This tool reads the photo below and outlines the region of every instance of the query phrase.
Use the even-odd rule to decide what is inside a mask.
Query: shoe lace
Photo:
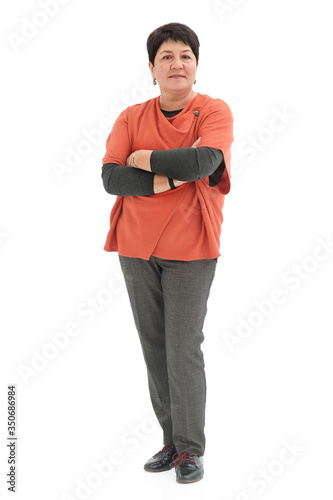
[[[173,450],[174,448],[174,446],[172,445],[166,445],[168,446],[164,446],[159,452],[154,455],[154,458],[159,456],[160,455],[165,452],[169,452]]]
[[[187,461],[193,464],[195,464],[193,458],[195,454],[193,453],[182,451],[174,454],[173,457],[172,457],[175,463],[175,467],[178,467],[182,465],[184,461]]]

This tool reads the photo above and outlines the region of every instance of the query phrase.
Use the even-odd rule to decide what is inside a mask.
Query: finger
[[[197,147],[197,146],[199,143],[201,139],[201,137],[199,137],[194,143],[191,147],[195,147],[193,148]]]

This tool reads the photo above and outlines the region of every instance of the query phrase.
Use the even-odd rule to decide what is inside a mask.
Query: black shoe
[[[175,462],[176,472],[176,481],[179,483],[191,483],[196,482],[202,479],[204,474],[203,457],[198,456],[193,453],[181,451],[175,454],[173,458]]]
[[[167,445],[161,450],[151,458],[150,458],[144,466],[144,469],[149,472],[159,472],[171,470],[175,465],[173,458],[173,456],[176,452],[176,449],[174,445]]]

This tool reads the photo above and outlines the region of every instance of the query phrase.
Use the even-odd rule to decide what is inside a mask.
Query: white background
[[[1,497],[12,498],[7,490],[7,384],[17,384],[17,499],[46,500],[129,498],[161,499],[182,498],[218,500],[295,499],[331,498],[332,494],[332,292],[333,250],[317,249],[323,242],[332,241],[332,48],[330,2],[322,0],[228,0],[217,2],[199,0],[140,1],[64,0],[56,13],[43,15],[42,1],[21,1],[1,3],[1,178],[0,182],[1,364],[1,474]],[[225,200],[220,259],[209,302],[204,345],[208,390],[204,481],[186,486],[175,483],[174,471],[155,475],[143,472],[143,463],[162,446],[162,435],[151,408],[143,359],[126,292],[121,280],[117,254],[103,251],[111,208],[116,198],[105,193],[100,176],[108,131],[60,177],[54,165],[66,165],[66,156],[107,118],[111,125],[123,108],[159,95],[151,84],[145,43],[150,32],[163,23],[184,22],[197,32],[201,45],[196,91],[226,100],[234,115],[232,187]],[[278,132],[267,131],[277,111],[288,116]],[[108,477],[98,476],[94,465],[109,461]],[[268,305],[273,291],[280,290],[281,303]],[[51,334],[67,340],[66,346],[56,348]],[[63,332],[71,324],[77,327],[75,337]],[[245,153],[254,137],[260,147]],[[283,451],[287,444],[297,448],[293,455]],[[258,311],[258,302],[266,305],[266,316]],[[242,339],[239,324],[249,324]]]

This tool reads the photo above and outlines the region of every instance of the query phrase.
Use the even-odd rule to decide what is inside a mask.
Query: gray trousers
[[[203,457],[205,449],[205,438],[204,429],[205,423],[206,383],[203,354],[200,346],[204,339],[203,327],[207,309],[207,303],[216,268],[216,259],[208,259],[189,261],[167,260],[151,256],[149,261],[143,259],[119,256],[120,263],[123,273],[136,326],[139,336],[147,369],[149,390],[154,411],[163,431],[164,445],[174,444],[177,450],[191,452]]]

